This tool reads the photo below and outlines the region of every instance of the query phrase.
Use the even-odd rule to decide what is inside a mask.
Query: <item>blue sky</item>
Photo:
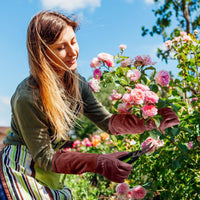
[[[141,36],[141,26],[145,25],[150,28],[155,23],[155,18],[152,9],[155,9],[156,7],[152,0],[68,0],[7,0],[1,2],[0,13],[0,22],[1,26],[0,39],[0,56],[1,60],[0,73],[0,126],[10,126],[10,118],[11,114],[10,107],[10,99],[15,90],[16,87],[21,80],[28,76],[29,71],[26,47],[26,33],[28,25],[32,17],[38,12],[45,9],[57,10],[67,15],[71,13],[77,14],[81,23],[80,29],[77,33],[77,38],[79,43],[80,49],[78,64],[78,71],[87,78],[92,74],[90,63],[91,59],[101,52],[106,52],[115,55],[119,52],[119,44],[125,44],[127,45],[124,55],[129,56],[133,58],[138,55],[147,54],[151,56],[153,61],[157,62],[156,66],[157,70],[166,69],[176,73],[174,65],[170,63],[167,65],[156,57],[156,49],[163,44],[162,38],[158,36],[152,37],[148,36],[144,37]]]

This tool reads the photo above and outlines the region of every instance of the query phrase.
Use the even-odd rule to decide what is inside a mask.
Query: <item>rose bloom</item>
[[[123,52],[127,47],[127,45],[123,44],[122,43],[119,47]]]
[[[190,150],[193,146],[193,141],[192,141],[188,142],[187,146],[188,144],[188,149]]]
[[[102,75],[102,71],[100,69],[96,68],[93,73],[93,77],[96,79],[100,80],[100,79]]]
[[[164,146],[164,141],[159,139],[159,138],[158,136],[157,140],[151,137],[149,137],[142,143],[141,148],[142,148],[146,147],[150,142],[151,144],[152,142],[153,147],[147,154],[150,154],[154,152],[154,151],[159,149],[159,148]],[[150,149],[152,146],[150,147],[148,148]]]
[[[114,63],[113,56],[107,53],[99,53],[98,55],[98,59],[101,61],[105,62],[108,67],[113,67],[114,65]]]
[[[156,82],[162,86],[167,86],[169,84],[170,80],[170,75],[168,71],[162,70],[158,72],[155,77]]]
[[[88,147],[92,146],[92,143],[88,138],[84,138],[82,142],[82,145]]]
[[[126,195],[129,191],[130,190],[129,185],[125,182],[121,183],[116,186],[116,191],[118,195]]]
[[[97,79],[93,78],[91,79],[90,79],[88,83],[93,92],[99,92],[100,89],[99,82]]]
[[[127,58],[127,59],[121,62],[121,67],[126,67],[132,65],[133,61],[133,59],[131,58]]]
[[[137,84],[136,83],[135,88],[140,89],[143,91],[149,91],[151,89],[147,86],[142,84]]]
[[[132,189],[132,197],[134,197],[134,199],[142,199],[146,196],[146,192],[147,193],[145,188],[140,185],[136,185],[138,186],[134,186]]]
[[[95,68],[101,65],[101,63],[97,57],[94,57],[91,62],[90,65],[92,68]]]
[[[154,117],[152,116],[157,115],[158,111],[158,109],[153,105],[145,105],[141,108],[142,112],[142,115],[144,119],[147,119],[149,117]]]
[[[130,69],[127,73],[127,77],[130,78],[131,81],[135,81],[139,79],[141,75],[141,72],[139,70],[135,69],[131,70]]]
[[[101,140],[100,136],[98,135],[94,135],[92,138],[92,145],[95,147],[99,145]]]
[[[125,93],[122,98],[123,101],[127,103],[129,103],[133,102],[133,98],[131,93]]]
[[[117,109],[119,113],[123,114],[124,113],[128,113],[128,111],[131,107],[132,106],[128,103],[120,103],[122,104],[118,104],[118,108]]]
[[[116,100],[118,100],[122,98],[122,94],[119,93],[115,90],[113,90],[113,92],[109,98],[111,101]]]
[[[159,98],[157,94],[152,91],[146,91],[145,94],[145,103],[148,104],[153,104],[158,103]]]
[[[109,135],[108,133],[104,132],[100,134],[101,140],[103,141],[108,140],[110,136]]]
[[[147,66],[148,65],[153,65],[157,62],[152,62],[151,57],[148,55],[141,55],[143,56],[140,55],[138,56],[137,57],[136,55],[135,60],[138,64],[141,63],[141,65]]]
[[[75,140],[72,145],[72,148],[76,148],[81,146],[81,141],[79,140]]]
[[[133,103],[137,105],[139,105],[143,103],[144,103],[145,93],[140,89],[134,88],[131,92],[131,94],[133,98]]]

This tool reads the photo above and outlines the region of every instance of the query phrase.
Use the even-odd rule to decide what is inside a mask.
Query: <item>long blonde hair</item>
[[[46,52],[49,45],[53,44],[59,37],[62,31],[66,26],[71,26],[75,32],[78,27],[78,23],[69,19],[69,18],[62,14],[57,12],[51,11],[42,11],[33,17],[29,25],[27,33],[27,46],[29,62],[30,70],[31,77],[33,77],[37,84],[39,91],[43,108],[51,125],[55,131],[54,135],[54,139],[60,140],[61,139],[67,139],[66,131],[68,133],[76,118],[76,114],[77,104],[82,110],[82,105],[81,96],[79,88],[79,78],[77,74],[69,69],[66,71],[67,66],[64,67],[60,65],[56,64],[56,68],[57,67],[62,70],[65,70],[65,88],[61,79],[55,71],[52,65],[52,60],[48,57]]]

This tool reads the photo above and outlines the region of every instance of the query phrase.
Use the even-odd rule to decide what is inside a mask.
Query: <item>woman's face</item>
[[[60,36],[54,44],[48,46],[54,52],[54,54],[49,50],[47,48],[47,53],[50,58],[56,63],[61,66],[65,67],[61,61],[59,60],[61,60],[67,65],[70,70],[75,71],[77,68],[77,60],[79,53],[79,47],[78,43],[76,39],[76,36],[72,27],[70,26],[66,26],[61,33]],[[64,73],[63,69],[62,71],[58,66],[54,68],[57,73]]]

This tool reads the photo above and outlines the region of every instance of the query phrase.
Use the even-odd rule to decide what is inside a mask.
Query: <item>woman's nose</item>
[[[77,52],[76,53],[76,48],[73,47],[75,46],[70,45],[67,49],[67,55],[71,57],[72,57],[76,56]]]

